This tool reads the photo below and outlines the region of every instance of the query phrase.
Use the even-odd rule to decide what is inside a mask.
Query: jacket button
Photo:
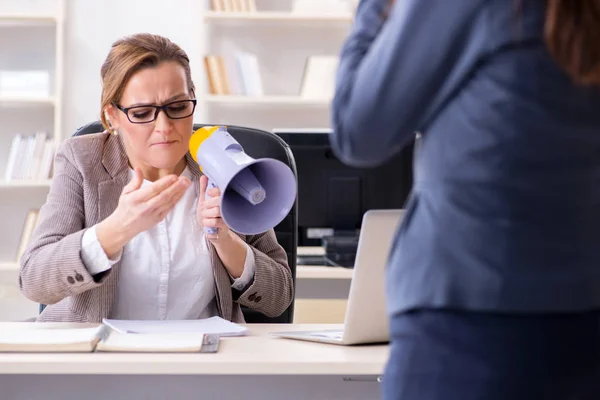
[[[84,277],[80,274],[78,272],[75,276],[76,281],[81,282],[85,281],[84,280]]]
[[[256,297],[254,301],[257,303],[260,302],[260,301],[262,298],[260,295]]]
[[[251,294],[248,298],[249,301],[254,301],[256,297],[256,293],[252,293],[254,294]]]
[[[75,283],[75,279],[71,276],[68,276],[67,279],[68,283],[73,284]]]

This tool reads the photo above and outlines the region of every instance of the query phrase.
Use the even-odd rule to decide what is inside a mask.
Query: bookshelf
[[[39,179],[37,174],[31,173],[24,179],[6,179],[13,139],[18,135],[25,137],[33,136],[38,132],[46,132],[46,138],[54,141],[54,146],[63,139],[62,125],[63,73],[66,0],[1,0],[0,5],[0,122],[0,218],[3,227],[0,231],[0,309],[12,308],[11,312],[0,312],[0,321],[16,318],[34,317],[37,306],[20,295],[18,288],[18,263],[16,258],[28,213],[32,210],[38,210],[46,200],[51,182],[51,177]],[[32,72],[44,77],[44,85],[32,86],[29,77]],[[40,144],[38,155],[42,155],[44,147]],[[41,159],[25,158],[39,163]]]
[[[0,105],[5,107],[14,106],[54,106],[56,102],[55,97],[51,96],[32,97],[18,96],[4,96],[0,95]]]
[[[235,12],[213,11],[208,10],[204,14],[204,19],[208,22],[228,21],[245,22],[267,22],[271,21],[276,22],[293,22],[314,23],[333,22],[348,23],[352,21],[353,17],[350,13],[330,14],[306,14],[280,11]]]
[[[350,29],[354,17],[352,7],[334,12],[323,10],[294,11],[295,0],[255,0],[255,11],[231,11],[213,10],[210,1],[206,1],[206,9],[202,17],[205,27],[204,56],[222,58],[221,66],[211,69],[210,62],[199,63],[196,86],[206,85],[197,95],[202,115],[195,117],[199,121],[208,121],[212,123],[244,125],[269,130],[280,127],[321,128],[330,126],[330,113],[331,95],[317,96],[302,95],[309,57],[314,56],[338,56],[342,45]],[[258,65],[257,79],[262,91],[247,91],[253,84],[242,83],[242,90],[234,90],[232,84],[246,80],[244,63],[237,58],[239,53],[252,55]],[[226,85],[216,85],[213,71],[224,71]],[[217,86],[228,87],[232,90],[219,90]],[[315,7],[320,7],[320,2],[314,2]]]
[[[0,188],[5,188],[9,189],[14,188],[49,188],[52,180],[16,180],[14,181],[0,181]]]
[[[4,263],[0,263],[0,273],[3,272],[11,272],[18,271],[19,269],[19,264],[16,262],[6,262]]]
[[[250,96],[228,95],[206,95],[205,101],[209,103],[213,103],[225,105],[229,104],[234,105],[251,105],[258,106],[263,105],[271,107],[284,106],[307,106],[328,107],[331,99],[319,99],[303,98],[299,96],[270,95],[264,96]]]
[[[10,24],[16,25],[17,24],[54,24],[58,22],[56,15],[33,14],[8,12],[0,14],[0,23],[5,25]]]

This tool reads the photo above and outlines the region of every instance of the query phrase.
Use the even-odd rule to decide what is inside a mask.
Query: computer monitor
[[[330,129],[276,129],[272,131],[283,139],[290,147],[295,158],[298,180],[298,206],[299,246],[325,246],[327,255],[323,264],[334,264],[349,267],[353,266],[359,232],[364,213],[372,209],[398,209],[403,207],[412,186],[413,144],[407,147],[383,165],[370,168],[356,168],[343,164],[333,153],[329,141]]]

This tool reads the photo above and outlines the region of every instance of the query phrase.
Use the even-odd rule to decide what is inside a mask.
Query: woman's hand
[[[125,186],[119,200],[118,206],[109,217],[97,225],[96,232],[99,241],[109,258],[119,252],[125,244],[138,234],[151,228],[164,219],[182,197],[190,184],[189,178],[173,175],[166,176],[142,188],[143,178],[141,170],[136,167],[133,179]]]
[[[221,201],[221,191],[217,188],[212,188],[208,190],[208,195],[212,196],[205,200],[205,195],[207,191],[208,179],[204,174],[200,179],[200,196],[198,200],[197,217],[198,222],[201,227],[212,227],[217,228],[217,234],[206,234],[207,238],[214,246],[221,261],[231,277],[235,279],[240,277],[244,271],[244,267],[247,251],[247,245],[242,239],[230,230],[221,217],[220,203]]]
[[[198,201],[197,216],[198,223],[202,228],[207,227],[217,228],[217,233],[213,234],[206,234],[207,238],[215,244],[219,242],[230,238],[230,230],[221,217],[220,203],[221,201],[221,191],[217,188],[208,189],[209,198],[204,198],[207,191],[208,179],[204,174],[200,179],[200,192]]]

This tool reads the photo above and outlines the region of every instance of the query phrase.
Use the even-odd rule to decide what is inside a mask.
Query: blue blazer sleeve
[[[457,88],[457,82],[465,76],[467,67],[482,49],[483,37],[474,32],[475,18],[481,18],[479,11],[485,0],[450,1],[446,0],[397,0],[386,19],[387,0],[362,0],[359,5],[352,30],[341,51],[332,110],[333,132],[331,142],[334,152],[345,163],[356,166],[375,166],[385,162],[414,139],[415,131],[423,129],[426,121]]]

